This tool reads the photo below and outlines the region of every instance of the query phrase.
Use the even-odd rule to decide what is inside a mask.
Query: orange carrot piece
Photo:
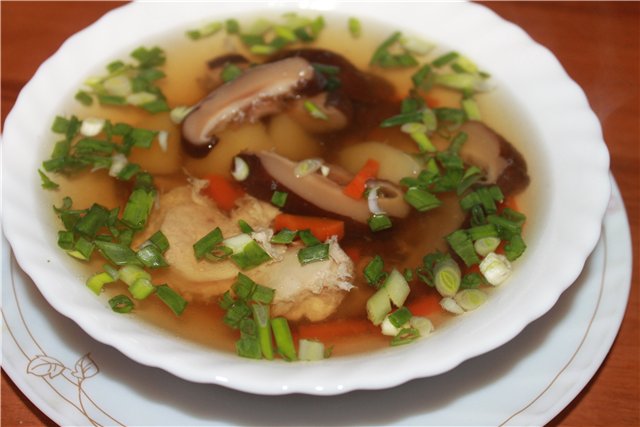
[[[407,304],[407,308],[410,310],[413,315],[420,316],[428,316],[438,312],[442,310],[440,303],[441,297],[435,292],[429,292],[428,294],[421,296],[413,301]]]
[[[361,251],[359,247],[354,246],[350,246],[348,247],[344,247],[343,249],[346,254],[347,254],[354,264],[358,263],[362,257]]]
[[[343,192],[346,195],[355,199],[362,199],[366,187],[366,181],[377,176],[380,167],[379,162],[373,159],[369,159],[351,181],[344,187]]]
[[[288,214],[283,213],[276,216],[274,220],[274,230],[279,231],[285,228],[291,230],[298,231],[308,229],[318,239],[323,242],[330,237],[335,235],[339,239],[344,238],[344,221],[333,219],[320,217],[304,216]]]
[[[212,174],[207,177],[209,184],[204,191],[207,195],[212,198],[218,207],[226,211],[229,211],[235,207],[235,203],[237,199],[244,195],[244,190],[233,182],[221,175]]]
[[[299,338],[310,339],[316,339],[326,344],[331,342],[337,338],[341,338],[369,333],[377,333],[379,329],[366,319],[340,319],[331,321],[317,323],[299,324],[297,332]]]

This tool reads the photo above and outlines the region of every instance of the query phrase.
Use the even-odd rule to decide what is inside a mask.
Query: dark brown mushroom
[[[281,110],[280,103],[285,99],[295,97],[298,91],[312,80],[314,76],[314,70],[309,62],[301,58],[290,58],[254,67],[244,72],[240,77],[219,87],[202,100],[184,120],[182,127],[182,141],[187,153],[196,156],[205,156],[217,141],[216,133],[224,129],[230,122],[254,121],[264,116]]]

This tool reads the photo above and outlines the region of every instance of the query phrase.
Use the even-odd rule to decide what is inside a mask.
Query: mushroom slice
[[[359,200],[354,199],[344,194],[343,189],[344,185],[350,181],[352,175],[336,166],[331,166],[331,172],[327,177],[317,172],[302,176],[296,176],[296,163],[271,151],[262,151],[255,154],[242,154],[241,157],[248,163],[250,170],[249,177],[241,183],[247,192],[262,200],[270,200],[274,189],[288,192],[287,204],[282,210],[292,213],[308,215],[333,215],[351,219],[359,223],[366,224],[371,215],[367,201],[363,199]],[[407,216],[410,210],[408,204],[404,201],[402,189],[389,182],[379,181],[381,196],[378,201],[378,206],[389,215],[394,217],[403,218]]]
[[[247,120],[252,121],[280,109],[278,102],[289,97],[294,97],[298,91],[313,79],[314,70],[309,62],[301,58],[289,58],[279,61],[258,66],[247,70],[241,76],[230,82],[219,87],[202,100],[184,120],[182,129],[183,143],[187,145],[188,152],[197,152],[204,147],[212,148],[216,141],[215,134],[225,128],[230,122]]]

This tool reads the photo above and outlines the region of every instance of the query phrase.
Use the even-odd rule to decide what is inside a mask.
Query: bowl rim
[[[496,348],[513,338],[529,323],[547,312],[578,276],[599,238],[601,224],[610,195],[609,158],[599,122],[589,106],[584,92],[570,78],[550,51],[536,43],[522,30],[481,5],[466,3],[374,3],[363,8],[356,2],[242,2],[192,3],[188,9],[174,3],[134,3],[115,9],[90,26],[68,39],[54,55],[42,64],[30,82],[24,87],[6,120],[3,139],[3,226],[5,234],[22,269],[29,274],[47,300],[57,311],[70,318],[96,340],[112,346],[139,363],[160,368],[189,381],[218,384],[243,391],[261,394],[304,393],[322,395],[340,394],[357,389],[377,389],[391,387],[415,378],[437,375],[451,369],[466,360]],[[141,322],[132,327],[132,321],[104,309],[105,303],[81,286],[66,291],[64,298],[59,295],[62,285],[74,276],[64,263],[50,262],[62,255],[52,238],[53,225],[47,221],[34,222],[28,212],[37,212],[43,199],[36,171],[44,157],[38,141],[51,141],[47,126],[56,113],[58,95],[73,93],[73,87],[97,65],[101,66],[121,53],[124,46],[132,47],[129,40],[153,39],[163,32],[184,30],[202,21],[203,16],[227,16],[254,12],[257,5],[270,13],[291,11],[361,17],[364,22],[379,21],[391,26],[400,19],[412,34],[425,35],[459,49],[479,63],[492,62],[488,69],[525,112],[536,111],[537,117],[526,114],[540,141],[545,184],[554,183],[548,189],[546,210],[542,216],[533,245],[538,251],[521,264],[512,281],[545,280],[545,292],[532,298],[523,291],[503,291],[490,301],[490,307],[509,300],[506,309],[490,315],[486,309],[472,315],[482,321],[469,323],[456,318],[447,329],[455,342],[439,334],[403,349],[391,348],[376,352],[374,356],[350,356],[330,359],[317,364],[253,361],[199,347],[170,337]],[[143,23],[127,34],[112,35],[114,26],[135,23]],[[72,63],[78,77],[56,85],[56,79],[68,69]],[[408,12],[416,7],[430,8],[428,19]],[[103,39],[114,43],[96,52],[96,45]],[[483,28],[490,28],[468,44],[469,37]],[[550,90],[556,95],[552,101],[539,95]],[[549,274],[534,268],[533,263],[545,266]],[[498,57],[491,51],[497,48],[504,56]],[[487,328],[492,328],[493,334],[482,333]],[[144,17],[154,15],[153,24]],[[378,375],[370,375],[372,368],[378,370]],[[560,117],[560,112],[568,115],[570,120]],[[424,20],[432,26],[426,31]],[[551,143],[560,138],[562,145]]]

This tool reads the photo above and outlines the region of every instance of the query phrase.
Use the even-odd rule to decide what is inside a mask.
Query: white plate
[[[136,361],[162,368],[191,381],[218,384],[245,391],[268,394],[299,392],[314,394],[337,394],[353,390],[390,387],[415,378],[441,374],[468,359],[494,349],[516,336],[528,323],[547,312],[578,275],[599,238],[602,217],[609,197],[608,156],[597,120],[579,87],[570,79],[550,52],[532,41],[525,33],[480,5],[461,3],[376,3],[366,6],[345,2],[252,3],[236,2],[215,4],[205,3],[135,3],[116,10],[68,40],[57,54],[47,61],[23,90],[5,124],[3,163],[4,231],[22,268],[31,276],[47,300],[59,312],[72,319],[97,340],[112,345]],[[530,189],[537,206],[528,212],[527,241],[529,248],[507,285],[497,288],[483,308],[456,318],[429,338],[401,348],[384,349],[374,354],[330,359],[317,364],[258,363],[180,341],[150,325],[110,312],[103,299],[96,298],[85,288],[77,270],[68,266],[66,255],[55,245],[55,232],[36,171],[47,152],[44,144],[52,139],[49,129],[52,117],[60,113],[62,100],[72,98],[80,82],[105,64],[135,48],[141,40],[156,40],[160,33],[171,30],[178,34],[215,14],[232,16],[266,6],[276,13],[293,9],[334,10],[346,17],[352,15],[390,23],[390,30],[402,26],[402,31],[446,43],[449,47],[463,52],[494,75],[499,89],[490,94],[508,103],[510,109],[501,111],[505,122],[522,120],[517,124],[533,179]]]
[[[569,404],[595,373],[610,349],[623,317],[631,281],[631,243],[628,222],[619,191],[616,186],[604,220],[602,237],[579,278],[549,313],[531,324],[515,339],[496,350],[468,361],[451,372],[435,377],[417,380],[385,391],[359,391],[333,397],[294,395],[274,397],[250,395],[213,385],[196,384],[181,380],[161,370],[137,364],[113,349],[92,339],[71,321],[54,311],[41,296],[33,282],[17,266],[5,241],[3,245],[3,368],[23,392],[48,416],[60,425],[211,425],[520,425],[544,425]]]

